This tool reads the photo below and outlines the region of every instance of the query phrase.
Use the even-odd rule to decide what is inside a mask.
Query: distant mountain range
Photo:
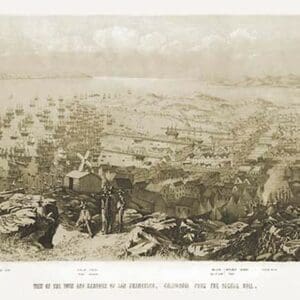
[[[90,78],[91,76],[87,74],[81,73],[67,73],[53,74],[55,73],[47,74],[16,74],[4,73],[0,73],[0,80],[9,80],[28,79],[50,79],[69,78]]]
[[[300,88],[300,76],[292,74],[288,74],[290,75],[282,76],[270,76],[270,75],[262,77],[246,77],[242,80],[233,82],[233,81],[222,80],[218,81],[219,84],[231,86],[239,86],[243,87],[262,86],[283,87],[291,87]]]

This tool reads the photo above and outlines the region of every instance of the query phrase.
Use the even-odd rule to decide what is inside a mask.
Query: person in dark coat
[[[111,233],[113,232],[116,213],[115,197],[113,193],[113,189],[111,185],[106,184],[103,189],[103,190],[100,202],[101,202],[101,207],[102,227],[102,233],[106,234]]]

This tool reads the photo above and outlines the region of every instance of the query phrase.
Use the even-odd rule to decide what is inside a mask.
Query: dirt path
[[[52,249],[44,249],[31,241],[27,241],[13,238],[6,240],[0,247],[0,260],[5,261],[34,261],[55,260],[57,261],[82,260],[86,261],[91,260],[116,260],[121,255],[127,240],[128,233],[114,234],[104,235],[99,233],[91,239],[87,234],[76,231],[67,231],[61,224],[58,228],[53,240],[54,248]]]
[[[122,253],[125,244],[127,239],[128,233],[114,234],[104,235],[100,233],[91,238],[87,234],[76,231],[67,231],[60,225],[53,239],[54,247],[52,250],[48,250],[47,260],[108,260],[117,259]]]

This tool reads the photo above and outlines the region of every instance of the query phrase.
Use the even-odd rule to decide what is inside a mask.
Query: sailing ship
[[[24,122],[26,125],[30,125],[34,124],[34,120],[32,115],[31,114],[27,114],[25,118],[24,117]]]
[[[58,116],[59,119],[64,119],[65,116],[64,113],[59,113]]]
[[[175,137],[176,138],[178,137],[179,133],[176,128],[172,127],[167,127],[167,129],[165,133],[166,133],[166,135]]]
[[[61,113],[65,112],[65,106],[64,108],[63,104],[60,104],[58,108],[58,112]]]
[[[106,118],[107,120],[106,124],[108,125],[112,125],[113,123],[113,119],[111,114],[107,114]]]
[[[44,115],[48,115],[52,112],[48,109],[44,109],[43,112]]]
[[[45,130],[49,130],[49,131],[53,129],[54,128],[54,124],[52,120],[47,120],[44,125]]]
[[[18,133],[19,132],[15,131],[11,134],[10,138],[13,140],[19,139],[18,138]]]
[[[56,104],[55,102],[51,97],[50,99],[52,100],[48,101],[48,103],[49,107],[53,107],[57,105]]]
[[[29,135],[29,132],[26,126],[23,125],[20,129],[20,132],[21,136],[25,137]]]
[[[35,140],[33,135],[31,133],[28,137],[27,143],[30,147],[31,146],[35,144]]]
[[[35,101],[33,100],[29,102],[31,103],[28,105],[32,108],[34,108],[36,105]]]
[[[19,103],[16,107],[15,112],[17,116],[19,116],[23,114],[24,113],[24,109],[22,105],[20,104]]]
[[[36,112],[35,116],[36,114],[36,117],[40,119],[43,115],[43,113],[41,109],[40,109]]]
[[[7,116],[6,115],[3,119],[3,127],[6,128],[10,128],[11,124],[11,119]]]
[[[2,131],[3,123],[1,117],[0,118],[0,140],[2,138],[3,130]]]
[[[6,112],[6,116],[10,118],[11,120],[14,116],[14,110],[12,108],[8,108]]]

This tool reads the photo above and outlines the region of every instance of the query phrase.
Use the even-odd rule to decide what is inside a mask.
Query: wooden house
[[[82,171],[74,170],[65,175],[64,180],[64,186],[65,188],[76,192],[85,193],[96,193],[100,191],[102,186],[102,181],[100,177],[96,174]]]

